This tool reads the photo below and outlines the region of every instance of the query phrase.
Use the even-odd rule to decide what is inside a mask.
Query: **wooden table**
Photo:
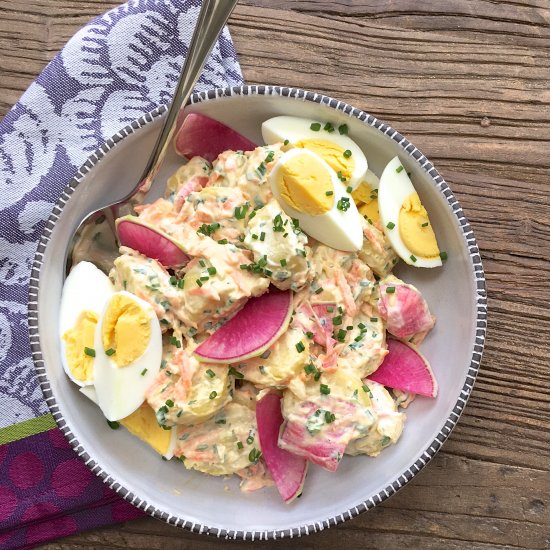
[[[550,263],[550,0],[333,0],[242,0],[229,22],[246,80],[250,83],[276,83],[312,89],[340,98],[396,126],[434,161],[455,192],[475,230],[487,274],[490,314],[489,331],[482,368],[475,389],[460,423],[434,461],[401,492],[372,511],[335,528],[307,538],[284,543],[238,543],[232,547],[310,549],[372,548],[391,549],[399,547],[437,549],[550,548],[550,367],[548,343],[550,336],[549,287]],[[66,40],[89,18],[119,3],[115,0],[0,0],[0,115],[4,114]],[[84,546],[99,548],[183,548],[209,550],[223,546],[218,540],[195,536],[150,518],[86,533],[47,546],[50,550]]]

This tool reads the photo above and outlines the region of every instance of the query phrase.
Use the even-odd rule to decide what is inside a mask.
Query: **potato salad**
[[[135,213],[116,220],[119,253],[106,274],[86,259],[73,267],[64,284],[59,322],[62,363],[67,375],[99,408],[112,429],[125,428],[165,458],[181,461],[181,467],[213,476],[239,475],[244,492],[274,485],[286,503],[301,495],[309,465],[335,472],[346,454],[374,457],[399,442],[406,420],[403,410],[418,395],[435,399],[437,384],[430,367],[418,347],[436,322],[419,290],[391,273],[399,260],[419,268],[437,268],[447,256],[440,249],[428,215],[401,160],[395,156],[380,175],[369,170],[366,153],[351,137],[347,124],[283,116],[262,123],[263,145],[258,146],[220,123],[195,113],[186,116],[175,142],[182,164],[166,183],[164,197],[135,206]],[[199,135],[207,127],[206,150],[186,137]]]

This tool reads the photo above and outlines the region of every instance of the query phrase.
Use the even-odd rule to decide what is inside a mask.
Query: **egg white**
[[[85,386],[93,383],[93,381],[87,381],[83,382],[76,379],[70,371],[66,356],[66,344],[63,337],[66,331],[73,328],[81,314],[85,311],[92,311],[99,317],[104,305],[114,292],[114,288],[108,277],[91,262],[82,261],[73,267],[66,279],[63,287],[59,317],[59,329],[62,366],[70,379],[79,386]]]
[[[118,421],[133,413],[145,401],[145,393],[154,381],[159,371],[162,358],[162,339],[160,325],[151,305],[131,293],[124,291],[120,291],[115,294],[126,295],[136,302],[146,313],[149,319],[151,330],[150,341],[144,353],[132,363],[123,367],[118,367],[112,357],[107,356],[103,345],[102,328],[106,311],[109,304],[107,303],[102,313],[96,328],[95,341],[94,382],[98,404],[108,421]],[[147,369],[146,373],[142,375],[143,369]]]
[[[400,235],[399,216],[402,205],[407,198],[416,191],[405,169],[397,171],[402,164],[400,160],[396,155],[386,166],[380,178],[378,196],[378,206],[383,229],[396,253],[405,262],[416,267],[432,268],[442,265],[441,258],[426,258],[413,253],[405,244]],[[391,230],[387,226],[390,222],[396,225]],[[410,258],[414,255],[416,262]]]
[[[361,223],[361,218],[354,201],[330,166],[317,155],[306,149],[299,148],[288,151],[282,155],[273,168],[268,179],[274,196],[286,214],[298,220],[301,229],[308,235],[326,245],[339,250],[348,251],[356,251],[362,249],[363,235]],[[321,163],[331,176],[334,192],[334,203],[332,209],[321,215],[312,215],[300,212],[291,207],[281,195],[277,182],[280,171],[287,161],[296,155],[307,155]],[[337,203],[342,197],[349,198],[349,207],[347,211],[338,210]]]
[[[329,133],[323,129],[325,123],[318,120],[289,116],[279,116],[268,119],[262,123],[262,136],[266,144],[270,145],[288,140],[291,145],[296,142],[307,139],[324,140],[335,143],[343,149],[351,151],[354,162],[354,169],[351,178],[346,184],[355,189],[364,179],[368,169],[368,164],[366,156],[356,143],[347,134],[340,134],[338,130],[339,123],[334,123],[334,131]],[[314,123],[321,123],[321,129],[318,131],[311,130],[310,126]]]

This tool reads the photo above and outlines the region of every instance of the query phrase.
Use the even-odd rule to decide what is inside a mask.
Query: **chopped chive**
[[[228,372],[229,374],[234,376],[235,378],[242,379],[244,378],[244,375],[236,369],[234,367],[230,367],[229,371]]]
[[[111,348],[107,350],[106,349],[105,353],[107,356],[111,356],[116,353],[116,350],[112,348]]]
[[[331,390],[329,386],[325,384],[320,384],[320,393],[324,395],[329,395]]]
[[[163,319],[160,320],[160,323],[164,325],[168,325],[170,324],[168,320],[163,318]]]
[[[216,391],[212,391],[209,395],[209,399],[211,400],[215,398],[217,396],[217,392]]]
[[[428,222],[424,222],[426,223],[421,224],[421,227],[426,227],[430,224]]]
[[[337,340],[341,342],[343,342],[345,339],[347,332],[347,331],[343,329],[339,329],[338,333],[337,334]]]
[[[327,196],[331,196],[335,193],[332,191],[326,191],[325,194]]]
[[[343,124],[338,127],[338,130],[341,135],[349,134],[348,133],[348,128],[347,124]]]
[[[258,449],[255,448],[251,450],[249,454],[249,461],[253,463],[257,463],[260,458],[262,454]]]
[[[311,339],[315,336],[314,335],[313,332],[309,331],[308,331],[305,333],[308,338]]]
[[[199,287],[202,287],[203,285],[202,281],[200,279],[196,279],[196,282]]]
[[[310,125],[310,129],[314,131],[319,131],[321,128],[321,124],[319,123],[313,123]]]
[[[201,259],[200,261],[199,259],[199,262],[200,266],[204,268],[205,266],[206,268],[206,265],[205,261]]]
[[[395,293],[395,287],[389,286],[390,287],[386,287],[386,293],[393,294],[391,293]]]
[[[239,268],[243,270],[247,270],[249,269],[249,265],[247,264],[240,264]]]
[[[218,239],[218,244],[224,245],[228,243],[228,240],[226,239],[220,239],[219,241]]]
[[[341,325],[342,323],[342,317],[340,314],[339,316],[333,317],[333,325]]]
[[[249,436],[248,436],[246,440],[247,444],[251,445],[254,441],[254,437],[251,432]]]
[[[244,448],[244,447],[243,443],[239,441],[238,443],[237,441],[237,448],[240,450]]]
[[[272,162],[274,157],[274,151],[269,151],[268,155],[266,156],[265,161],[267,163]]]
[[[173,407],[174,405],[174,404],[173,400],[169,399],[167,401],[166,399],[165,405],[169,407]]]
[[[202,281],[208,281],[209,279],[209,277],[207,276],[201,276],[200,279]]]
[[[306,373],[307,374],[313,374],[317,370],[315,366],[314,365],[310,363],[310,364],[305,365],[304,370]]]
[[[265,232],[261,232],[260,235],[260,241],[262,241],[262,243],[265,239],[265,234],[266,236]]]
[[[334,131],[334,127],[331,122],[327,122],[323,128],[323,129],[329,133],[335,132]]]
[[[396,169],[396,173],[399,173],[404,169],[402,165],[398,166]]]
[[[272,271],[268,269],[264,269],[264,273],[267,277],[271,277],[273,274],[273,272]]]
[[[374,323],[374,322],[378,322],[378,318],[376,317],[372,317],[371,316],[370,321]]]
[[[285,267],[287,264],[287,260],[285,259],[281,259],[280,261],[280,265],[283,267]]]
[[[353,330],[353,325],[349,325],[345,327],[347,328],[346,329],[349,331]]]
[[[304,345],[301,341],[297,343],[295,347],[299,353],[303,352],[305,350],[305,346]]]
[[[349,149],[344,151],[343,156],[346,158],[350,158],[352,155],[352,153]]]
[[[287,139],[285,139],[283,143],[284,147],[285,146],[289,144],[289,140]]]
[[[334,414],[329,411],[325,411],[325,422],[328,424],[334,422],[336,417],[335,416]]]
[[[264,162],[261,162],[259,166],[257,167],[256,171],[260,177],[262,177],[266,174],[267,168]]]
[[[256,211],[254,209],[249,216],[249,220],[253,219],[256,215]]]
[[[314,292],[315,294],[319,294],[323,292],[323,287],[321,287],[317,288]]]
[[[390,222],[387,223],[386,227],[391,230],[392,229],[395,227],[395,223],[394,223],[390,221]]]
[[[348,186],[346,189],[347,192],[350,193],[354,190],[353,189],[351,186]]]
[[[440,254],[439,254],[442,261],[446,261],[448,259],[448,255],[446,251],[441,251]]]
[[[96,355],[95,349],[87,347],[84,347],[84,354],[90,357],[95,357]]]
[[[184,287],[185,281],[184,279],[180,279],[179,281],[178,279],[178,283],[177,285],[179,289],[183,289]]]
[[[349,198],[345,197],[343,197],[338,200],[337,205],[337,209],[341,211],[347,211],[350,207],[350,202]]]
[[[141,376],[144,376],[148,370],[149,369],[145,368],[141,371]]]
[[[334,310],[334,308],[332,307],[327,307],[326,310],[327,312],[332,313]]]
[[[119,428],[120,427],[120,423],[116,421],[111,421],[107,420],[107,423],[111,429],[115,430]]]
[[[362,330],[366,328],[366,325],[362,323],[359,323],[358,326],[358,328]]]
[[[412,262],[416,262],[417,260],[417,259],[414,255],[410,255],[410,258]]]
[[[215,275],[217,272],[216,268],[214,267],[209,267],[208,266],[207,271],[211,277],[212,276]]]
[[[212,369],[208,369],[205,371],[208,377],[213,378],[217,375],[215,373]]]
[[[172,336],[171,338],[170,336],[169,342],[170,344],[175,346],[178,348],[182,347],[181,346],[181,343],[176,337]]]
[[[169,279],[169,281],[172,286],[176,286],[177,282],[177,277],[175,276],[171,276]]]

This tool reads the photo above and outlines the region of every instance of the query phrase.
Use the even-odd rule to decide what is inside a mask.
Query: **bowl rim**
[[[100,146],[88,158],[65,187],[56,203],[41,235],[32,266],[29,286],[28,313],[29,337],[33,360],[41,388],[50,411],[60,429],[73,449],[91,470],[123,498],[148,514],[166,522],[194,533],[212,535],[218,538],[245,540],[266,540],[298,537],[330,528],[373,508],[394,494],[405,485],[430,462],[455,427],[471,394],[480,366],[486,333],[487,321],[487,300],[485,278],[479,250],[472,229],[459,204],[445,181],[430,161],[409,141],[392,127],[373,116],[344,102],[322,94],[298,88],[273,85],[244,85],[235,87],[219,88],[193,93],[187,105],[202,103],[224,97],[256,95],[261,96],[279,96],[300,101],[308,101],[324,105],[358,120],[376,129],[396,142],[406,154],[415,159],[448,203],[460,226],[461,232],[472,263],[476,300],[476,318],[475,335],[470,364],[460,393],[452,410],[433,440],[416,461],[400,474],[383,490],[337,515],[321,521],[292,528],[261,531],[236,530],[213,527],[170,514],[153,506],[125,488],[96,462],[81,445],[62,416],[48,379],[41,350],[38,322],[38,299],[40,287],[40,275],[44,254],[57,220],[76,187],[101,159],[126,137],[163,115],[168,109],[162,105],[131,122]]]

